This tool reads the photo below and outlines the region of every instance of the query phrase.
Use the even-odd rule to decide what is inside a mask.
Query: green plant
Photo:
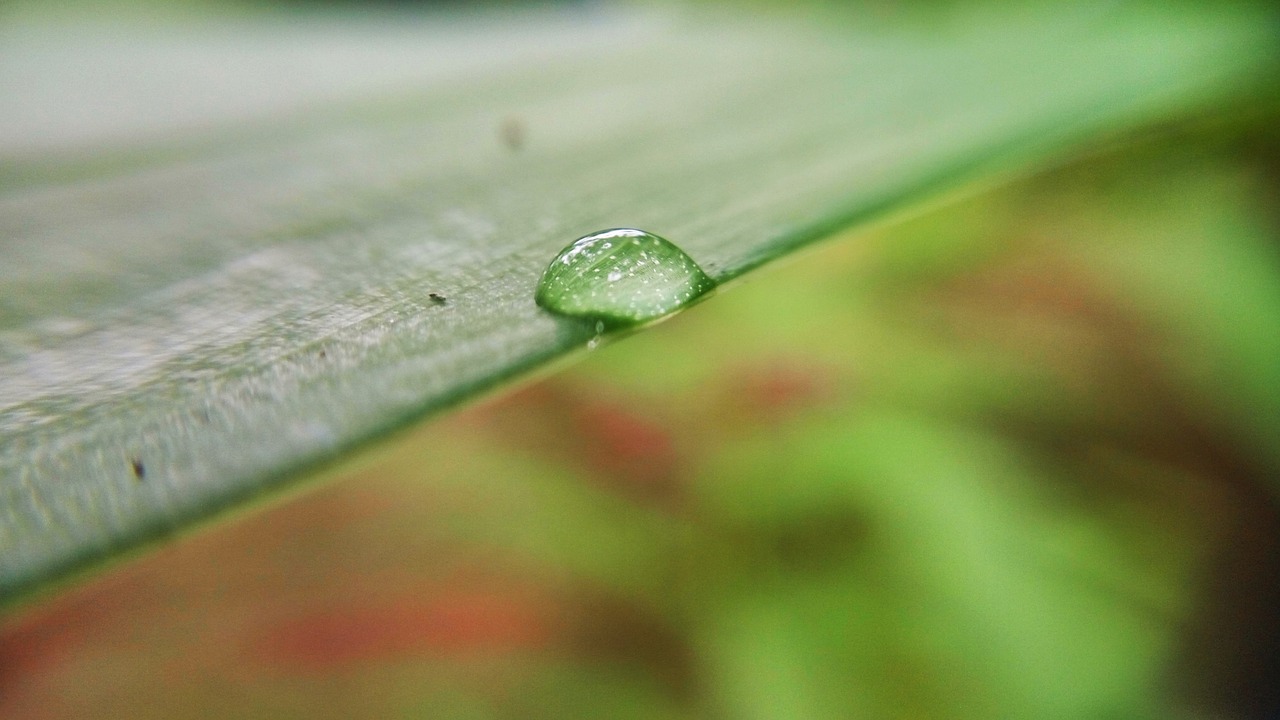
[[[1218,118],[1259,112],[1255,81],[1272,60],[1261,16],[1243,5],[1227,11],[1154,8],[955,13],[946,24],[813,25],[802,17],[754,23],[718,15],[527,16],[519,25],[494,17],[369,30],[433,72],[380,79],[414,88],[367,100],[359,62],[334,75],[335,88],[298,88],[273,100],[294,111],[269,119],[252,106],[213,109],[215,130],[190,130],[191,116],[131,117],[104,128],[68,125],[36,154],[12,145],[0,184],[11,247],[1,300],[6,364],[0,460],[0,595],[16,598],[345,458],[363,444],[586,348],[595,326],[542,313],[532,302],[537,276],[566,241],[606,226],[635,225],[672,238],[721,283],[837,231],[901,217],[946,190],[973,190],[1103,137],[1125,147],[1129,130],[1219,103]],[[680,636],[655,652],[657,666],[696,646],[698,670],[647,673],[668,689],[553,664],[529,681],[548,697],[589,698],[608,686],[640,708],[695,712],[675,701],[686,674],[715,678],[712,706],[733,716],[818,717],[858,707],[871,714],[931,714],[951,692],[972,692],[970,715],[1065,716],[1095,707],[1156,716],[1163,711],[1146,678],[1166,655],[1167,627],[1105,600],[1116,593],[1160,617],[1183,617],[1188,591],[1179,579],[1207,547],[1188,496],[1170,490],[1162,506],[1188,533],[1132,510],[1113,526],[1088,512],[1067,513],[1042,478],[1087,476],[1098,467],[1039,449],[1108,428],[1081,420],[1099,406],[1061,388],[1148,383],[1152,364],[1135,354],[1098,384],[1029,335],[999,352],[939,347],[912,320],[982,337],[984,286],[1018,280],[1019,256],[1047,286],[1074,282],[1073,263],[1109,268],[1139,298],[1203,298],[1205,312],[1174,312],[1169,326],[1217,336],[1233,380],[1194,367],[1198,357],[1173,355],[1207,392],[1260,400],[1213,406],[1256,457],[1269,457],[1277,381],[1267,372],[1274,272],[1233,168],[1189,160],[1182,166],[1139,164],[1158,184],[1122,172],[1068,179],[1076,195],[1011,191],[915,220],[874,250],[879,266],[846,261],[808,286],[733,289],[663,328],[665,341],[638,336],[607,352],[622,407],[660,409],[678,396],[679,437],[698,438],[691,488],[613,468],[631,502],[563,483],[544,461],[494,450],[467,425],[445,427],[431,453],[395,444],[390,475],[412,485],[421,464],[442,466],[432,489],[464,507],[426,535],[515,549],[543,576],[626,602],[635,635]],[[783,435],[767,416],[757,426],[717,422],[751,408],[698,390],[741,353],[782,343],[820,358],[789,392],[821,396],[826,371],[863,399],[809,408]],[[543,453],[571,455],[583,412],[626,437],[645,439],[647,426],[598,410],[571,384],[543,402],[518,395],[513,413],[487,423],[521,423]],[[990,239],[1051,228],[1021,218],[1030,201],[1123,206],[1122,218],[1079,210],[1055,236],[1105,238],[1064,251],[1023,242],[1006,265]],[[1086,353],[1125,350],[1123,317],[1076,325],[1056,316],[1045,331]],[[1189,226],[1213,228],[1222,245],[1187,246],[1152,274],[1135,238],[1153,242]],[[1155,390],[1126,411],[1177,437],[1200,438]],[[104,143],[112,132],[141,132],[140,150],[76,154],[80,134]],[[1076,581],[1038,580],[1039,563],[1063,564],[1104,591],[1081,596]],[[140,44],[124,61],[152,67],[179,26]],[[308,58],[343,54],[314,29],[293,31]],[[190,49],[224,61],[230,47],[202,30]],[[475,43],[502,49],[497,61],[451,60]],[[1122,447],[1101,465],[1158,467]],[[1096,553],[1112,532],[1131,532],[1134,545]],[[1019,653],[1037,647],[1061,661],[1019,665]],[[1196,293],[1184,293],[1195,268],[1218,262]],[[1165,543],[1166,563],[1145,567],[1141,549]],[[834,675],[858,668],[867,690],[849,690]],[[1214,301],[1223,276],[1248,299]],[[681,494],[695,493],[696,517],[680,519]],[[1023,429],[1032,451],[1008,439],[1002,423]],[[66,41],[35,38],[14,55]],[[738,294],[739,309],[702,322]],[[907,667],[937,673],[901,683]],[[163,143],[145,139],[181,130],[187,137]],[[1118,192],[1088,195],[1093,180]],[[417,50],[424,36],[446,46]]]

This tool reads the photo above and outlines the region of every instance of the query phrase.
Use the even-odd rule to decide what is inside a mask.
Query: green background
[[[714,298],[653,328],[588,352],[571,333],[577,363],[536,380],[525,377],[445,417],[412,426],[327,468],[323,486],[218,523],[0,616],[0,715],[7,717],[892,718],[1267,718],[1277,709],[1280,548],[1276,495],[1280,473],[1280,119],[1272,89],[1263,86],[1211,107],[1179,111],[1110,135],[996,189],[989,170],[946,201],[895,214],[890,222],[852,228],[721,289]],[[72,170],[36,159],[5,175],[9,189]],[[736,255],[744,267],[791,250],[787,242]]]

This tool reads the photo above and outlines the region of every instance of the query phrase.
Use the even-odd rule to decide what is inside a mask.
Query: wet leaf
[[[720,283],[840,229],[886,216],[965,183],[994,178],[1092,138],[1235,97],[1268,65],[1267,21],[1224,9],[1064,9],[1006,14],[977,9],[918,26],[844,17],[744,19],[733,14],[624,12],[594,6],[500,15],[398,16],[392,20],[254,17],[152,26],[119,22],[108,34],[89,26],[11,24],[0,30],[0,508],[0,599],[10,599],[288,484],[369,441],[522,375],[583,345],[593,330],[542,311],[533,301],[536,282],[549,261],[573,238],[607,227],[643,227],[677,243]]]

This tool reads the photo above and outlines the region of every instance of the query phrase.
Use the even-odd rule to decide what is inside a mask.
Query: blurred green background
[[[1280,524],[1280,112],[1266,96],[1256,103],[1119,137],[1033,177],[838,239],[730,288],[670,322],[587,354],[578,365],[405,434],[362,457],[320,489],[204,530],[0,622],[0,716],[7,718],[117,717],[766,718],[1271,718],[1280,713]]]

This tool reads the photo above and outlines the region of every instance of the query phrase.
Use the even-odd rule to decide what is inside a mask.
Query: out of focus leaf
[[[631,13],[590,6],[515,14],[398,16],[389,21],[255,18],[229,24],[87,27],[12,25],[0,28],[0,547],[0,598],[10,598],[250,499],[377,437],[584,347],[593,328],[543,314],[532,302],[535,279],[555,252],[578,235],[610,226],[638,226],[673,239],[718,281],[728,280],[838,229],[926,199],[962,182],[996,175],[1091,137],[1228,97],[1268,63],[1267,18],[1217,7],[1203,11],[1103,7],[999,14],[985,8],[951,15],[946,22],[894,27],[885,19],[775,17],[755,22],[724,14]]]

